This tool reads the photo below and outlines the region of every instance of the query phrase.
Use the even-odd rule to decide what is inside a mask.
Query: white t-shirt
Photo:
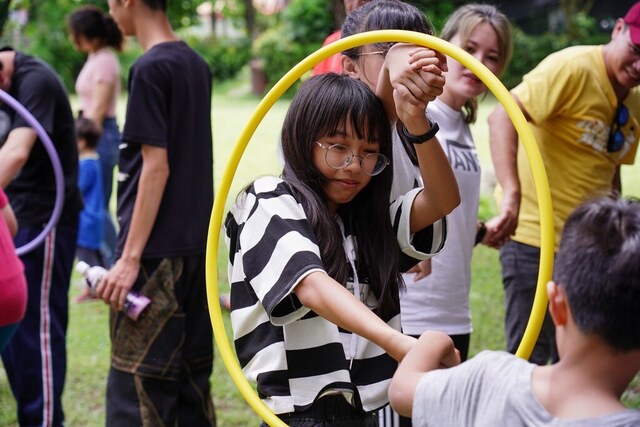
[[[481,176],[480,163],[468,124],[463,121],[461,114],[437,99],[428,105],[428,114],[441,127],[436,136],[448,158],[457,180],[462,203],[447,217],[447,242],[443,250],[436,256],[432,258],[432,274],[416,282],[414,273],[404,274],[407,291],[401,295],[401,314],[404,334],[419,335],[428,329],[441,331],[450,335],[469,334],[472,330],[469,302],[471,259],[476,230]],[[415,184],[422,185],[418,168],[414,166],[394,131],[394,181],[392,189],[392,200],[410,190]]]

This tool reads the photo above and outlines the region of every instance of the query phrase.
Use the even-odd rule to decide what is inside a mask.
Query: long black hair
[[[333,136],[346,130],[348,123],[358,138],[380,143],[380,152],[392,161],[391,130],[390,125],[381,102],[365,84],[349,77],[332,73],[310,78],[299,89],[290,106],[284,121],[281,137],[282,146],[285,162],[283,177],[298,195],[317,237],[324,266],[329,275],[342,284],[346,284],[348,269],[345,257],[340,230],[329,212],[323,186],[326,180],[313,163],[313,149],[317,140],[325,136]],[[388,165],[380,174],[372,177],[368,185],[357,194],[352,201],[338,208],[338,213],[356,238],[358,261],[366,271],[368,282],[380,302],[377,313],[384,318],[398,308],[398,292],[403,283],[399,270],[399,246],[392,228],[389,210],[389,198],[393,174],[392,165]]]

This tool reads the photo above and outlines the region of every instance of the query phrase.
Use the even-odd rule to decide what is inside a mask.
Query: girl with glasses
[[[430,141],[416,146],[419,162],[427,187],[414,189],[388,203],[393,174],[390,126],[381,102],[365,84],[345,76],[327,74],[307,79],[293,99],[283,125],[281,140],[285,163],[282,177],[261,177],[242,192],[225,220],[225,232],[229,249],[229,281],[231,285],[231,316],[238,359],[246,376],[257,383],[257,391],[265,403],[288,425],[306,425],[361,426],[376,425],[374,411],[388,403],[387,392],[389,381],[399,362],[416,341],[400,332],[399,293],[402,283],[399,267],[401,252],[417,261],[442,249],[447,230],[442,219],[459,203],[455,179],[440,146]],[[424,115],[425,103],[416,97],[413,104],[397,109],[409,132],[417,135],[431,131]],[[442,87],[441,73],[433,73],[414,89],[421,96]],[[441,198],[440,191],[446,191],[449,197]]]

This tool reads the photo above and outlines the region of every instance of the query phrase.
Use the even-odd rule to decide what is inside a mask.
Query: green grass
[[[104,390],[109,361],[108,308],[98,301],[82,304],[71,304],[68,337],[69,356],[66,387],[63,399],[68,426],[92,427],[104,426]],[[470,351],[472,355],[483,349],[502,349],[504,345],[503,319],[504,315],[502,286],[497,251],[482,247],[475,249],[473,261],[473,281],[470,295],[474,327]],[[237,139],[259,101],[248,94],[248,87],[227,86],[214,92],[213,114],[214,132],[215,180],[218,186]],[[289,102],[279,100],[258,127],[242,158],[230,190],[227,205],[231,202],[239,190],[259,175],[279,173],[281,167],[275,153],[280,127]],[[258,425],[259,419],[244,401],[230,379],[216,348],[214,373],[211,382],[218,420],[220,427]],[[473,128],[481,160],[485,169],[490,169],[486,116],[496,101],[489,96],[481,105],[478,123]],[[16,427],[15,407],[4,372],[0,368],[0,427]],[[625,193],[640,196],[640,170],[628,167],[623,169],[623,186]],[[226,280],[226,250],[221,243],[218,259],[220,292],[225,292],[229,289]],[[625,404],[640,409],[640,382],[636,379],[625,395]],[[480,211],[489,216],[495,209],[492,199],[485,194]],[[79,278],[74,274],[71,297],[79,292]],[[224,313],[227,335],[231,337],[228,314]]]

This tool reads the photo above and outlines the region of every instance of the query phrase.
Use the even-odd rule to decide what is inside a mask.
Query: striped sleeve
[[[422,260],[434,255],[441,251],[444,247],[447,233],[447,226],[446,217],[442,218],[431,225],[413,234],[410,233],[410,212],[415,198],[423,188],[415,188],[404,195],[399,197],[391,203],[390,208],[391,217],[393,222],[393,228],[396,233],[401,250],[403,254],[418,260]]]
[[[287,185],[280,179],[270,177],[257,180],[248,190],[232,211],[237,227],[234,245],[233,275],[249,284],[253,294],[260,302],[274,325],[283,325],[303,317],[308,311],[293,294],[293,289],[305,276],[315,271],[324,271],[315,235],[302,207],[292,195]]]

